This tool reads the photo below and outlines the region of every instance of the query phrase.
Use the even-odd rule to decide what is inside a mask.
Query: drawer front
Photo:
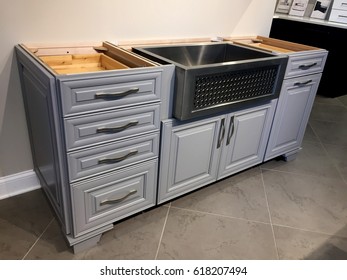
[[[309,54],[290,56],[289,57],[288,65],[286,71],[285,77],[288,78],[299,76],[306,75],[314,73],[319,73],[323,71],[326,60],[327,52],[325,51],[317,54]]]
[[[334,0],[333,3],[333,9],[347,10],[347,0]]]
[[[84,149],[80,151],[71,153],[68,154],[69,177],[71,182],[90,176],[94,176],[100,173],[125,167],[135,163],[147,160],[158,156],[159,146],[159,133],[157,133],[139,137],[133,138],[110,144],[98,146],[96,148]]]
[[[144,74],[128,75],[111,77],[82,79],[83,80],[63,81],[60,84],[62,94],[63,112],[64,116],[104,109],[112,109],[158,101],[160,100],[161,72],[153,72]]]
[[[98,228],[109,224],[155,205],[156,193],[157,160],[153,160],[124,169],[119,172],[114,172],[106,176],[100,176],[82,184],[75,184],[72,188],[73,213],[74,223],[74,238]]]
[[[66,119],[65,120],[66,144],[68,152],[69,151],[89,145],[94,145],[106,142],[123,139],[135,135],[139,135],[160,129],[160,119],[159,104],[155,105],[135,107],[130,110],[129,109],[125,109],[103,113],[89,115]]]
[[[332,9],[329,19],[330,21],[342,23],[347,23],[347,11],[342,10],[338,10]]]

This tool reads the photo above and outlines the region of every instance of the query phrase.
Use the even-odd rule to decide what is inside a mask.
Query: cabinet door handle
[[[234,133],[234,128],[235,126],[234,121],[234,117],[233,115],[230,119],[230,122],[228,134],[227,141],[226,145],[229,145],[232,137]]]
[[[312,82],[312,80],[308,80],[304,82],[298,82],[294,83],[294,86],[303,86],[308,84]]]
[[[139,88],[129,88],[131,89],[122,92],[110,93],[106,93],[102,92],[98,93],[95,94],[95,99],[98,99],[111,100],[126,96],[131,94],[136,93],[139,91]]]
[[[221,124],[218,137],[217,149],[220,148],[222,142],[223,142],[225,134],[225,121],[224,117],[221,121]]]
[[[131,121],[125,125],[117,127],[109,127],[111,128],[105,127],[97,128],[96,132],[99,133],[117,133],[125,130],[130,127],[135,126],[140,122],[138,121]]]
[[[128,157],[136,155],[138,152],[136,149],[135,151],[131,151],[127,154],[121,157],[115,158],[106,158],[100,159],[98,160],[98,164],[112,164],[120,162],[128,158]]]
[[[137,193],[137,190],[130,190],[128,193],[122,196],[118,196],[112,197],[108,199],[104,200],[100,202],[100,206],[102,206],[108,204],[113,204],[118,203],[124,200],[130,196]]]
[[[317,65],[317,63],[312,63],[310,64],[304,64],[299,66],[298,68],[302,70],[306,70],[312,67]]]

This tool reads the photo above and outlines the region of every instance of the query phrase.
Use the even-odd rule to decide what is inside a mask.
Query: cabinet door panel
[[[159,202],[163,202],[170,199],[207,184],[216,180],[218,156],[216,146],[216,142],[220,122],[220,118],[212,118],[212,119],[181,125],[177,125],[172,120],[163,122],[163,123],[161,162],[162,160],[159,181]]]
[[[276,100],[274,100],[270,103],[255,109],[240,112],[228,117],[229,121],[227,125],[229,131],[227,136],[226,143],[223,148],[221,156],[218,178],[222,178],[262,162],[264,155],[267,141],[270,130],[272,117],[273,117]],[[230,133],[230,131],[234,131],[234,133]]]
[[[265,160],[267,160],[286,153],[300,148],[314,100],[317,90],[318,85],[320,80],[321,74],[316,74],[303,77],[286,80],[283,84],[279,103],[276,112],[266,154]]]

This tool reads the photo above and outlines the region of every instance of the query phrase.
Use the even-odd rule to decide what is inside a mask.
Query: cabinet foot
[[[102,235],[103,234],[100,234],[91,238],[76,244],[72,246],[74,254],[76,254],[88,249],[89,249],[97,245],[98,241],[99,242]]]
[[[292,161],[296,159],[297,156],[300,149],[298,150],[292,151],[284,154],[283,157],[286,162]]]
[[[103,233],[109,230],[113,229],[113,224],[112,224],[101,228],[83,236],[76,238],[72,238],[71,236],[67,236],[67,239],[70,245],[73,249],[74,254],[76,254],[93,247],[96,246],[100,239]]]

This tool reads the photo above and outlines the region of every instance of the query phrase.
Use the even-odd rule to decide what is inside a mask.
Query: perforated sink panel
[[[195,109],[202,109],[220,104],[243,100],[269,95],[274,94],[274,90],[276,83],[276,79],[278,71],[278,66],[268,66],[249,70],[243,70],[235,72],[229,72],[221,74],[201,75],[196,78],[194,100],[193,104]]]

